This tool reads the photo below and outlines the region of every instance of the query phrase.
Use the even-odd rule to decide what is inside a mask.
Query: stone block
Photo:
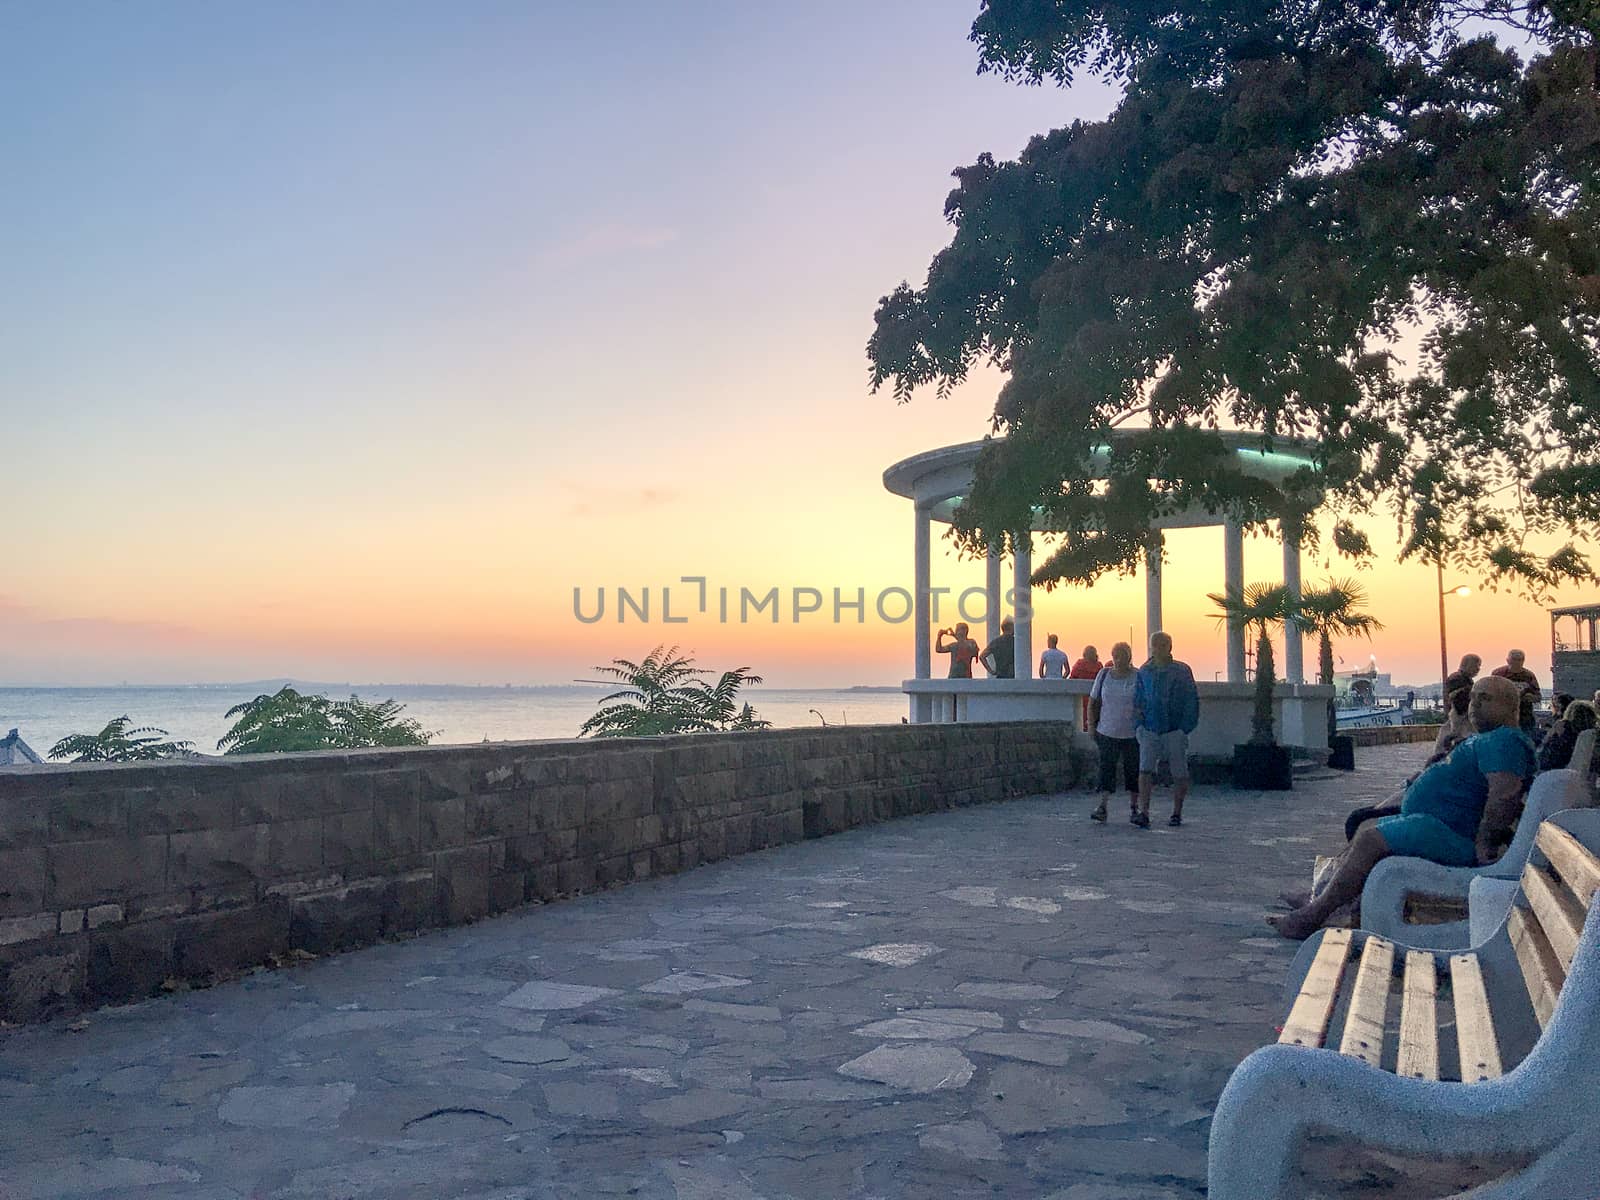
[[[636,818],[633,837],[635,848],[646,849],[662,844],[664,838],[663,817],[652,814]]]
[[[632,867],[631,858],[627,853],[602,859],[596,866],[596,883],[602,887],[608,887],[629,881],[632,877]]]
[[[202,830],[171,835],[169,840],[168,881],[170,887],[204,887],[241,883],[267,877],[270,873],[269,847],[272,827],[263,823],[232,829]]]
[[[556,861],[573,857],[577,854],[578,832],[575,828],[554,829],[544,835],[548,857]]]
[[[501,913],[521,905],[525,898],[525,875],[520,872],[501,872],[491,876],[488,883],[487,896],[488,911],[492,913]]]
[[[318,873],[322,868],[323,818],[310,817],[277,821],[267,826],[268,834],[266,873],[275,878]]]
[[[121,923],[124,919],[124,907],[120,904],[111,903],[92,906],[86,910],[85,923],[89,930],[96,930],[108,925]]]
[[[442,797],[424,797],[419,802],[419,850],[435,850],[460,846],[466,842],[466,795],[454,795]]]
[[[421,846],[420,798],[417,793],[416,776],[408,772],[404,776],[404,785],[398,780],[389,781],[380,787],[373,806],[374,856],[377,861],[387,861],[417,853]]]
[[[128,829],[128,808],[126,791],[122,789],[103,789],[84,791],[67,789],[55,794],[49,805],[50,841],[56,842],[105,839],[126,834]]]
[[[292,947],[318,954],[372,944],[381,938],[384,927],[387,881],[380,879],[366,879],[325,891],[289,898],[289,942]]]
[[[54,911],[0,919],[0,946],[16,944],[56,935],[58,929],[58,919]]]
[[[88,996],[93,1003],[117,1003],[153,995],[173,972],[173,923],[162,921],[106,928],[86,935],[89,945],[85,968],[85,985]]]
[[[438,881],[431,867],[424,870],[411,871],[391,879],[383,913],[383,931],[386,937],[439,925],[441,918]]]
[[[221,829],[233,826],[236,805],[232,789],[200,790],[191,785],[172,785],[139,789],[128,794],[128,831],[134,835],[162,834],[208,829]]]
[[[290,904],[284,898],[274,898],[247,908],[187,916],[174,922],[174,975],[195,980],[207,980],[270,962],[273,958],[286,954],[290,947]]]
[[[48,874],[45,850],[42,846],[11,850],[0,850],[0,918],[37,913],[45,907]]]
[[[370,805],[364,809],[331,814],[323,818],[323,865],[328,868],[345,869],[352,868],[361,869],[373,863],[375,838],[374,816]]]
[[[681,861],[681,846],[676,843],[668,843],[654,847],[649,851],[653,875],[671,874],[679,870]]]
[[[186,914],[195,907],[195,895],[194,890],[183,888],[130,898],[124,902],[125,916],[130,921],[154,920]]]
[[[0,1020],[20,1023],[40,1021],[81,1006],[85,984],[85,960],[83,951],[55,940],[29,953],[0,956]]]
[[[751,849],[753,838],[753,820],[748,817],[733,817],[724,822],[725,854],[732,856],[748,853]]]
[[[640,881],[650,878],[653,873],[653,852],[649,850],[641,850],[631,855],[629,861],[631,878],[635,881]]]
[[[0,850],[12,849],[44,844],[49,838],[49,811],[47,802],[34,795],[13,793],[9,786],[12,781],[8,776],[4,794],[0,794]]]
[[[167,838],[161,834],[90,841],[75,841],[52,845],[47,849],[48,887],[51,906],[72,907],[131,896],[158,893],[167,889]]]
[[[531,869],[526,873],[525,894],[528,898],[546,902],[556,899],[560,894],[558,865],[551,863]]]
[[[540,833],[532,833],[516,837],[508,838],[504,844],[505,854],[505,868],[509,870],[524,871],[542,865],[548,861],[547,843],[548,835]]]
[[[474,794],[466,798],[465,816],[466,836],[469,841],[491,838],[510,837],[528,833],[531,828],[530,816],[531,796],[527,791],[515,790]]]
[[[59,913],[58,932],[62,935],[69,935],[83,932],[85,923],[86,909],[70,909]]]
[[[593,890],[596,886],[598,862],[592,857],[580,857],[562,861],[558,866],[558,890],[564,894],[573,894]]]
[[[483,917],[489,910],[489,880],[492,870],[492,856],[488,846],[477,845],[439,852],[435,857],[435,871],[438,882],[441,909],[447,923],[456,923]]]

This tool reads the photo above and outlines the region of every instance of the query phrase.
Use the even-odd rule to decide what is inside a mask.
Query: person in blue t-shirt
[[[1190,666],[1172,657],[1172,638],[1163,631],[1150,635],[1150,658],[1138,671],[1134,689],[1135,735],[1138,741],[1139,769],[1138,802],[1130,818],[1132,825],[1149,829],[1149,812],[1156,774],[1162,761],[1168,762],[1173,785],[1173,808],[1168,824],[1181,826],[1184,801],[1190,785],[1187,756],[1188,738],[1198,725],[1199,695]]]
[[[1473,683],[1468,714],[1478,732],[1454,748],[1446,759],[1425,770],[1405,790],[1400,813],[1365,823],[1352,839],[1326,888],[1308,903],[1268,922],[1285,937],[1302,941],[1322,925],[1334,911],[1357,899],[1372,868],[1389,855],[1418,857],[1449,866],[1470,866],[1494,861],[1515,824],[1519,800],[1536,771],[1534,746],[1518,726],[1520,687],[1510,680],[1492,676]]]

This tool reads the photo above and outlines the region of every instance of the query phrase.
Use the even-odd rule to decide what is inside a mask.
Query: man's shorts
[[[1139,749],[1139,770],[1141,774],[1155,774],[1162,759],[1168,760],[1170,773],[1174,782],[1185,781],[1189,778],[1187,759],[1187,744],[1188,736],[1182,729],[1160,734],[1141,727],[1136,730]]]
[[[1414,813],[1384,817],[1374,823],[1392,854],[1422,858],[1447,866],[1476,866],[1476,848],[1473,841],[1462,836],[1434,817],[1426,814]]]

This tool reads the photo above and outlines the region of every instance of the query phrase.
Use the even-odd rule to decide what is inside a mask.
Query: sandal
[[[1172,827],[1180,827],[1183,823],[1182,816],[1178,813],[1174,813],[1170,816],[1168,824]]]
[[[1150,819],[1147,813],[1137,812],[1130,816],[1130,823],[1136,827],[1143,829],[1150,829]]]
[[[1107,820],[1107,805],[1103,802],[1091,812],[1090,817],[1094,822],[1105,823]]]

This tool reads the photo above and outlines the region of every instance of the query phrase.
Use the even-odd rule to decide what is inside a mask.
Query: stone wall
[[[0,1021],[29,1021],[106,1002],[125,1001],[306,953],[321,954],[680,869],[888,818],[1065,789],[1083,774],[1070,729],[1056,722],[990,725],[837,728],[602,742],[536,742],[117,765],[0,768]]]

